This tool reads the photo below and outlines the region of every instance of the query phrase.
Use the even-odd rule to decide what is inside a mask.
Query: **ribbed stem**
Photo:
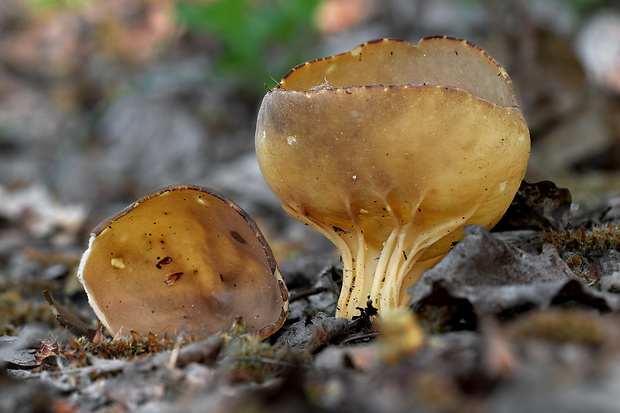
[[[359,314],[358,307],[364,308],[368,299],[372,301],[373,305],[383,314],[407,304],[403,292],[405,282],[413,284],[424,270],[428,268],[439,259],[433,259],[419,262],[420,259],[433,244],[462,227],[462,222],[467,222],[480,205],[476,205],[457,219],[446,220],[421,233],[417,226],[416,216],[418,208],[414,208],[411,216],[406,219],[395,216],[386,203],[386,209],[393,220],[393,228],[382,246],[377,247],[378,242],[368,243],[361,224],[352,212],[348,211],[354,225],[346,231],[320,222],[307,215],[301,220],[310,223],[337,246],[342,256],[343,270],[343,282],[335,317],[351,318]]]

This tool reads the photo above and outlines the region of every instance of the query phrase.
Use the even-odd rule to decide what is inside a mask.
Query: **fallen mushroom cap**
[[[444,37],[422,39],[417,47],[402,41],[385,39],[364,44],[349,52],[303,64],[290,71],[276,88],[265,95],[259,112],[255,140],[259,163],[265,179],[287,211],[294,217],[320,231],[337,245],[343,257],[344,275],[337,315],[350,318],[370,299],[381,312],[405,305],[408,299],[405,289],[416,282],[423,270],[431,266],[463,236],[462,227],[467,224],[495,225],[509,205],[524,175],[529,155],[529,132],[519,109],[510,79],[503,68],[479,48],[463,40]]]
[[[83,255],[78,272],[92,307],[103,324],[112,332],[134,330],[145,334],[149,332],[174,334],[182,328],[191,333],[227,331],[237,317],[241,316],[248,330],[265,338],[280,328],[288,312],[288,292],[269,247],[254,221],[240,208],[220,194],[210,189],[196,186],[172,186],[147,195],[114,217],[98,226],[92,233],[88,249]]]

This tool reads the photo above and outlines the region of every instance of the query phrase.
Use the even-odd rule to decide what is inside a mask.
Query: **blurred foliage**
[[[564,0],[566,5],[574,11],[577,15],[581,16],[585,16],[613,4],[615,0]]]
[[[85,8],[91,4],[94,0],[26,0],[25,3],[28,8],[34,12],[40,13],[43,12],[51,12],[71,10],[72,11],[81,10]]]
[[[200,2],[182,1],[176,4],[175,11],[177,20],[190,32],[215,36],[220,43],[220,52],[214,67],[216,74],[239,76],[244,83],[260,88],[270,76],[279,77],[294,66],[306,60],[313,55],[313,50],[319,39],[315,18],[320,0],[215,0],[207,3]]]

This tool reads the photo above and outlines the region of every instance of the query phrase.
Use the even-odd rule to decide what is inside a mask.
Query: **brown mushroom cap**
[[[423,39],[417,47],[401,41],[385,40],[367,43],[346,53],[310,62],[293,69],[263,100],[257,121],[256,148],[262,173],[283,206],[294,217],[319,230],[336,244],[342,253],[345,273],[338,314],[349,318],[370,297],[377,307],[395,308],[407,302],[405,289],[414,283],[422,272],[450,249],[452,244],[463,237],[462,227],[467,224],[494,226],[510,204],[524,175],[529,155],[529,131],[517,105],[512,85],[505,71],[480,49],[462,40],[447,38]]]
[[[89,302],[104,325],[112,332],[134,330],[145,334],[149,332],[174,334],[182,328],[191,333],[227,331],[237,317],[241,316],[249,331],[258,332],[263,339],[281,327],[288,312],[288,293],[269,247],[254,221],[240,208],[223,196],[210,189],[196,186],[174,186],[165,188],[144,197],[119,214],[98,226],[92,233],[88,249],[83,255],[79,269],[79,276],[89,297]]]

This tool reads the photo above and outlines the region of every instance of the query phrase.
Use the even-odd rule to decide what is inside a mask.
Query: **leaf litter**
[[[444,411],[467,412],[496,411],[506,412],[551,410],[582,411],[610,408],[616,397],[613,389],[620,381],[620,327],[618,285],[620,258],[616,236],[620,216],[608,212],[591,217],[577,216],[570,206],[570,194],[549,183],[523,184],[522,189],[528,196],[517,197],[508,213],[510,225],[490,231],[478,226],[465,227],[466,236],[409,291],[412,296],[407,312],[378,316],[371,305],[358,309],[360,315],[353,320],[333,318],[328,311],[335,305],[341,267],[326,257],[317,259],[325,264],[303,265],[284,272],[293,298],[291,317],[280,331],[263,342],[245,331],[242,319],[225,335],[158,337],[151,334],[108,337],[93,323],[84,323],[59,301],[47,297],[62,328],[26,328],[0,341],[2,410],[34,411],[43,406],[54,411],[234,411],[243,410],[358,411]],[[579,270],[586,261],[587,274]],[[577,267],[575,256],[583,261]]]

